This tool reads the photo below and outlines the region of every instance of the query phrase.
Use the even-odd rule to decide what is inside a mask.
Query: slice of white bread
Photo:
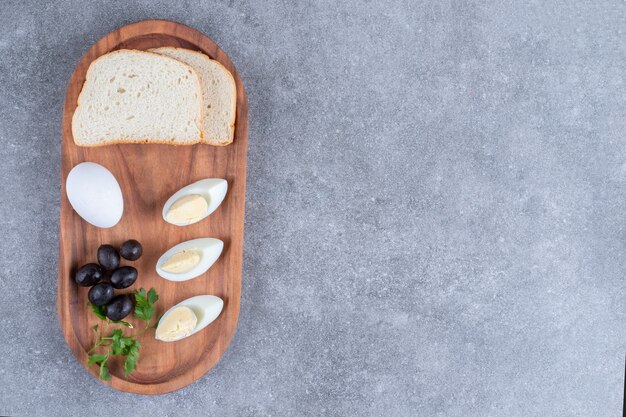
[[[191,145],[202,141],[202,91],[198,74],[192,67],[174,59],[158,54],[134,50],[119,50],[100,57],[92,62],[86,74],[86,80],[78,99],[78,105],[72,119],[72,133],[76,144],[80,146],[98,146],[121,143],[159,143],[181,145]]]
[[[199,75],[202,87],[203,103],[203,117],[204,121],[203,132],[203,142],[212,145],[228,145],[233,141],[236,106],[236,88],[235,81],[232,75],[223,65],[200,52],[174,47],[162,47],[160,48],[150,49],[150,51],[168,56],[179,60],[193,67]]]

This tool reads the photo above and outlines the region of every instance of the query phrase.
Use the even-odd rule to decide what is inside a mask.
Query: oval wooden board
[[[140,340],[142,346],[137,370],[126,380],[119,362],[113,361],[110,367],[112,378],[108,385],[122,391],[144,394],[161,394],[179,389],[197,380],[213,367],[224,353],[235,332],[239,310],[242,260],[248,123],[246,95],[239,75],[226,54],[211,40],[196,30],[174,22],[157,20],[150,20],[127,25],[107,35],[92,47],[78,64],[69,82],[63,115],[59,269],[58,280],[58,311],[61,328],[68,345],[81,364],[86,365],[87,351],[94,342],[93,325],[99,322],[87,305],[87,290],[73,283],[73,271],[84,263],[96,261],[96,251],[100,244],[108,243],[118,245],[130,238],[139,240],[144,246],[144,255],[136,262],[122,262],[138,268],[139,278],[130,290],[153,287],[158,291],[157,316],[173,305],[191,296],[203,294],[217,295],[225,301],[224,308],[218,319],[201,332],[175,343],[164,343],[155,340],[151,329]],[[176,46],[200,51],[223,64],[235,77],[237,89],[237,104],[234,143],[223,148],[204,145],[184,146],[152,145],[118,145],[83,149],[74,144],[71,129],[71,119],[90,63],[101,55],[117,49],[146,49],[161,46]],[[65,180],[71,168],[83,161],[95,162],[109,168],[120,184],[124,198],[124,213],[120,222],[110,230],[97,228],[83,221],[73,210],[66,196]],[[197,180],[210,177],[223,178],[228,180],[229,190],[221,206],[206,219],[192,226],[177,227],[164,222],[160,213],[167,198],[180,188]],[[214,237],[225,241],[224,249],[219,259],[206,274],[190,281],[174,283],[160,278],[155,271],[155,264],[160,255],[177,243],[199,237]],[[99,374],[95,365],[87,368],[94,376]]]

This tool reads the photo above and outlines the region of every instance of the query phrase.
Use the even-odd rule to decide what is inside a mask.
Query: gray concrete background
[[[617,416],[621,413],[626,335],[626,256],[626,4],[622,1],[489,1],[355,1],[294,4],[288,1],[139,1],[2,1],[0,8],[0,221],[3,239],[0,248],[0,413],[15,416],[199,416]],[[239,327],[231,347],[214,370],[190,386],[170,395],[148,397],[119,393],[96,381],[71,355],[59,331],[55,308],[60,190],[60,122],[66,84],[75,65],[88,47],[115,27],[146,18],[168,18],[191,25],[215,40],[230,56],[245,82],[250,102],[250,137],[243,294]]]

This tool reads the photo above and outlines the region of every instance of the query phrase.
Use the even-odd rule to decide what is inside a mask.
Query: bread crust
[[[188,64],[165,55],[147,51],[128,49],[121,49],[104,54],[92,61],[86,73],[85,81],[82,87],[77,100],[77,105],[72,116],[72,120],[71,127],[73,140],[76,145],[82,147],[97,147],[121,144],[165,144],[179,146],[188,146],[203,142],[203,136],[204,126],[203,113],[202,109],[204,104],[202,94],[199,95],[200,107],[200,126],[197,126],[200,136],[197,141],[185,143],[174,143],[167,141],[160,141],[137,140],[125,138],[121,138],[116,140],[108,140],[104,143],[92,144],[79,144],[76,140],[76,134],[74,124],[74,119],[76,111],[81,104],[81,99],[84,92],[84,86],[89,79],[96,62],[104,58],[114,54],[126,53],[141,54],[148,54],[165,58],[187,67],[193,74],[199,90],[202,91],[202,86],[200,82],[200,77],[196,70]]]
[[[198,144],[205,144],[202,142],[188,142],[184,143],[168,141],[158,140],[139,140],[124,138],[117,140],[110,140],[105,143],[87,144],[75,144],[78,146],[86,148],[95,148],[113,145],[131,144],[156,145],[185,146],[192,146]]]

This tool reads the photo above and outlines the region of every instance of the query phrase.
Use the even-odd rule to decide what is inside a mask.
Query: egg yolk
[[[174,341],[179,340],[192,334],[197,325],[197,317],[193,311],[188,307],[184,306],[180,306],[173,309],[164,316],[159,322],[155,334],[156,338],[163,341]]]
[[[188,272],[197,266],[200,261],[201,255],[197,250],[191,249],[189,250],[183,250],[174,254],[163,263],[160,268],[164,271],[176,274],[183,274]]]
[[[191,223],[197,221],[208,212],[208,201],[200,195],[194,194],[182,197],[172,204],[166,215],[166,220],[171,223]]]

